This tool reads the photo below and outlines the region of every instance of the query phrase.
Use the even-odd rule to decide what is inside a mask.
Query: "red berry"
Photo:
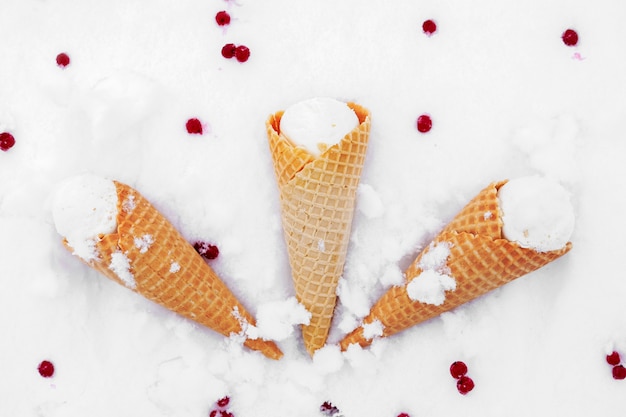
[[[213,410],[209,413],[209,417],[217,417],[218,410]]]
[[[617,380],[621,380],[626,379],[626,368],[622,365],[616,365],[618,366],[614,366],[612,372],[613,378]]]
[[[239,45],[241,46],[237,46],[235,53],[236,59],[240,62],[245,62],[249,59],[250,55],[250,51],[249,48],[243,45]]]
[[[431,35],[437,30],[437,26],[435,22],[434,21],[429,19],[429,20],[424,21],[422,25],[423,32],[427,35]]]
[[[70,60],[69,56],[65,53],[61,53],[57,55],[56,60],[58,66],[63,68],[70,64]]]
[[[215,19],[218,25],[221,26],[227,25],[230,23],[231,19],[230,15],[225,11],[220,11],[216,14]]]
[[[577,32],[571,29],[567,29],[562,35],[562,39],[565,45],[569,46],[573,46],[577,45],[578,41],[578,36]]]
[[[194,247],[199,254],[203,257],[210,260],[217,258],[219,254],[219,250],[217,246],[204,242],[198,242],[194,243]],[[224,397],[227,398],[229,397]]]
[[[52,377],[54,373],[54,366],[50,361],[46,360],[44,360],[39,364],[38,369],[39,374],[43,377],[46,378]]]
[[[619,365],[621,361],[621,359],[619,353],[615,351],[612,352],[612,353],[606,356],[606,360],[608,364],[613,365]]]
[[[457,388],[459,392],[463,395],[467,394],[468,393],[473,390],[474,386],[474,383],[472,379],[466,376],[462,376],[458,379],[457,384]]]
[[[431,130],[432,126],[432,121],[431,117],[425,114],[424,115],[420,115],[417,120],[417,128],[419,132],[424,133],[428,132]]]
[[[450,368],[450,372],[453,378],[458,379],[467,374],[468,369],[465,363],[461,361],[456,361],[451,364]]]
[[[224,397],[218,400],[217,403],[218,407],[224,408],[225,407],[229,405],[230,399],[228,396],[224,396]]]
[[[330,416],[332,416],[338,413],[340,413],[339,412],[338,408],[331,403],[327,401],[320,406],[320,411],[324,414]]]
[[[233,417],[235,416],[231,413],[227,411],[222,410],[221,412],[220,410],[220,417]]]
[[[186,123],[186,128],[189,134],[201,134],[203,133],[203,129],[202,124],[199,119],[195,118],[190,118]]]
[[[222,48],[221,53],[223,57],[229,59],[234,57],[236,53],[236,49],[237,49],[236,45],[235,45],[231,43],[224,45]]]
[[[12,148],[15,144],[15,139],[13,135],[7,132],[2,132],[4,133],[0,133],[0,150],[5,151],[7,151]]]
[[[407,413],[401,412],[403,413],[398,414],[398,416],[396,417],[409,417],[411,416]]]

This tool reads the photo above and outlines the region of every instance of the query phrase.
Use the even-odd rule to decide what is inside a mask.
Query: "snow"
[[[120,251],[117,251],[111,254],[111,262],[108,268],[115,273],[117,277],[119,277],[126,286],[131,289],[136,289],[136,284],[134,276],[130,270],[130,261],[126,255]]]
[[[4,0],[0,18],[0,128],[15,135],[16,146],[0,154],[0,367],[0,416],[206,416],[216,400],[228,394],[235,417],[297,416],[320,417],[319,406],[328,400],[347,417],[396,416],[403,411],[414,416],[623,415],[624,381],[615,381],[604,357],[609,346],[626,355],[626,285],[619,262],[626,250],[623,181],[626,176],[623,120],[626,113],[625,7],[616,0],[531,2],[499,1],[263,1],[186,0],[181,2]],[[570,194],[576,217],[572,251],[546,267],[443,315],[390,338],[376,338],[372,346],[340,352],[335,343],[350,330],[459,209],[490,182],[540,174],[561,183]],[[297,307],[280,304],[295,297],[280,221],[279,197],[263,124],[270,114],[313,96],[356,102],[371,111],[372,129],[363,173],[359,190],[349,250],[329,344],[311,359],[302,346]],[[255,329],[275,336],[286,356],[276,362],[160,307],[94,271],[63,247],[52,216],[52,192],[64,179],[88,172],[134,186],[190,240],[214,241],[221,253],[211,265],[256,319],[266,309],[271,312]],[[465,361],[477,388],[461,397],[447,369],[456,359]],[[252,55],[244,64],[220,56],[221,46],[231,42],[248,46]],[[570,26],[581,35],[577,47],[565,47],[559,36]],[[188,135],[184,123],[195,116],[207,127],[203,135]],[[431,114],[433,130],[421,135],[414,125],[419,114]],[[41,379],[36,367],[45,358],[55,364],[55,376]],[[223,8],[234,18],[227,28],[218,27],[212,18]],[[431,37],[421,33],[421,23],[435,19],[438,29]],[[59,52],[67,52],[72,62],[62,69],[54,61]]]

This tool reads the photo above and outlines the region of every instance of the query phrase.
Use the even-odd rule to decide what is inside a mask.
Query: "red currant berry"
[[[437,30],[437,26],[435,22],[433,20],[429,19],[429,20],[424,21],[422,25],[423,32],[427,35],[431,35]]]
[[[450,372],[453,378],[458,379],[467,374],[468,369],[465,363],[461,361],[456,361],[451,364],[450,368]]]
[[[612,352],[612,353],[606,356],[606,360],[608,364],[613,365],[619,365],[621,361],[621,359],[619,353],[615,351]]]
[[[219,26],[224,26],[229,24],[231,20],[231,18],[227,11],[220,11],[216,14],[215,19],[216,21]]]
[[[223,407],[227,407],[230,401],[230,399],[228,396],[224,396],[224,397],[218,400],[217,403],[218,407],[225,408]]]
[[[329,416],[333,416],[339,412],[338,408],[331,403],[327,401],[320,406],[320,411],[324,414]]]
[[[217,417],[218,413],[218,410],[211,410],[210,414],[209,412],[209,417]]]
[[[70,57],[65,53],[61,53],[57,55],[56,60],[58,66],[62,68],[63,68],[70,64]]]
[[[245,62],[249,59],[250,55],[250,51],[249,48],[243,45],[237,46],[235,54],[236,59],[240,62]]]
[[[474,386],[474,383],[472,379],[466,376],[462,376],[458,379],[457,384],[457,388],[459,392],[463,395],[467,394],[468,393],[473,390]]]
[[[567,29],[562,35],[562,39],[565,45],[569,46],[573,46],[577,45],[578,41],[578,36],[577,32],[571,29]]]
[[[235,45],[231,43],[224,45],[222,48],[221,53],[223,57],[229,59],[234,57],[236,53],[236,49],[237,49],[236,45]]]
[[[220,412],[220,417],[234,417],[234,415],[230,412],[223,410],[221,411]]]
[[[39,374],[43,377],[46,378],[52,377],[54,373],[54,366],[50,361],[46,360],[44,360],[39,364],[38,369]]]
[[[425,115],[420,115],[417,120],[417,128],[419,132],[424,133],[428,132],[431,130],[432,126],[432,120],[430,116],[423,114]]]
[[[407,413],[401,412],[403,413],[398,414],[398,416],[396,417],[409,417],[411,416]]]
[[[626,368],[622,365],[618,365],[613,367],[612,374],[614,379],[618,380],[622,380],[626,379]]]
[[[4,133],[0,133],[0,150],[5,151],[5,152],[12,148],[15,144],[15,139],[13,135],[7,132],[2,132]]]
[[[194,247],[199,254],[203,257],[210,260],[217,258],[219,254],[219,250],[217,246],[204,242],[198,242],[194,243]],[[224,397],[227,398],[229,397]]]
[[[201,134],[203,133],[203,129],[202,124],[199,119],[195,118],[190,118],[186,123],[186,128],[188,133],[191,134]]]

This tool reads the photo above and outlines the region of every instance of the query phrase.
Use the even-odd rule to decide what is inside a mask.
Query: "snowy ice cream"
[[[337,143],[348,133],[360,124],[354,111],[343,102],[330,98],[313,98],[295,104],[285,110],[280,123],[280,131],[294,143],[303,147],[313,155],[318,156],[329,147]]]
[[[52,210],[55,226],[58,233],[66,238],[68,243],[74,250],[75,254],[87,261],[96,258],[96,253],[94,248],[95,240],[99,235],[111,233],[116,230],[117,203],[118,199],[114,182],[92,174],[85,174],[70,178],[61,183],[54,197]]]
[[[574,211],[567,191],[557,183],[538,176],[530,176],[509,181],[498,190],[499,203],[502,212],[503,228],[503,237],[511,241],[517,242],[520,246],[544,252],[563,248],[570,239],[574,226]]]

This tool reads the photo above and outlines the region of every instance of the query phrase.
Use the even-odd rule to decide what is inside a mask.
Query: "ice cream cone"
[[[280,122],[283,111],[270,116],[266,124],[269,143],[280,193],[283,226],[297,299],[311,314],[310,323],[301,327],[306,349],[311,355],[326,343],[336,302],[336,288],[344,266],[353,215],[356,193],[367,148],[370,125],[369,111],[359,105],[348,103],[359,119],[359,125],[345,136],[340,142],[330,147],[316,158],[304,149],[296,146],[280,131]]]
[[[506,181],[491,184],[477,195],[444,229],[427,248],[423,250],[405,272],[406,281],[404,285],[391,287],[375,304],[362,324],[344,338],[340,343],[342,350],[346,350],[351,344],[358,344],[363,347],[368,346],[374,340],[363,332],[366,326],[377,321],[382,325],[382,337],[390,336],[412,326],[428,320],[465,303],[539,268],[567,253],[571,248],[571,243],[567,243],[562,249],[544,252],[522,247],[518,244],[502,237],[502,216],[497,197],[498,190]],[[456,288],[445,293],[445,301],[439,304],[416,301],[409,296],[408,287],[412,281],[421,278],[425,256],[443,245],[450,250],[442,269],[456,281]]]
[[[255,325],[254,319],[204,260],[163,215],[135,190],[127,185],[115,182],[118,197],[117,210],[117,232],[100,236],[95,246],[98,257],[87,261],[90,266],[117,282],[128,287],[149,299],[173,311],[227,336],[241,333],[246,323]],[[283,354],[272,341],[245,338],[244,345],[260,352],[272,359],[279,359]],[[73,252],[72,248],[65,239],[64,245]]]

